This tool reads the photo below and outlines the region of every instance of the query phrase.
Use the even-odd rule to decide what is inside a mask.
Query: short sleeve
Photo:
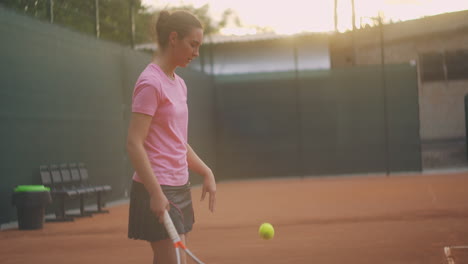
[[[159,99],[158,92],[156,88],[153,84],[149,84],[148,82],[139,82],[136,86],[134,92],[132,102],[132,112],[141,113],[153,116],[156,112],[160,100]]]

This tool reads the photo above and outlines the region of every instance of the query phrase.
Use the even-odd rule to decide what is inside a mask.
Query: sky
[[[197,8],[209,3],[211,16],[215,19],[219,19],[223,11],[230,8],[236,12],[244,26],[241,30],[233,25],[221,32],[225,34],[253,34],[255,26],[273,29],[277,34],[294,34],[304,32],[325,32],[334,30],[334,0],[289,0],[285,1],[263,0],[142,0],[144,5],[160,9],[167,6],[192,5]],[[377,17],[380,11],[388,22],[390,18],[394,21],[413,19],[443,13],[464,10],[468,10],[468,0],[355,0],[356,24],[358,28],[361,21],[365,23],[371,21],[369,17]],[[343,31],[351,28],[351,0],[338,0],[338,30]]]

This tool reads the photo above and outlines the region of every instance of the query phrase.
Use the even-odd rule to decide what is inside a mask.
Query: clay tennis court
[[[461,173],[429,174],[424,175],[414,174],[384,176],[316,177],[244,181],[240,182],[223,182],[218,184],[217,208],[215,214],[208,213],[207,204],[199,202],[200,188],[195,185],[193,192],[196,214],[196,225],[189,237],[189,247],[206,263],[394,263],[446,263],[443,248],[450,245],[468,245],[468,172]],[[43,229],[31,231],[8,230],[0,232],[0,263],[45,263],[49,264],[78,263],[152,263],[152,254],[147,243],[126,239],[128,204],[110,207],[110,213],[99,215],[69,223],[45,223]],[[263,222],[270,222],[276,227],[276,236],[272,241],[262,241],[257,234],[257,228]]]

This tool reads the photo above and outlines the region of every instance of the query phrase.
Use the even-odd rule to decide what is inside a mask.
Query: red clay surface
[[[214,215],[208,212],[207,204],[199,202],[200,188],[194,187],[193,192],[196,214],[196,224],[189,236],[189,246],[206,264],[217,263],[345,263],[349,264],[382,263],[414,263],[435,264],[446,263],[443,246],[468,245],[468,173],[449,174],[345,177],[264,180],[218,183],[217,209]],[[149,246],[146,242],[130,240],[126,237],[127,228],[128,204],[110,208],[110,214],[99,215],[69,223],[45,223],[43,229],[31,231],[9,230],[0,232],[0,264],[22,263],[72,264],[77,263],[152,263],[152,254]],[[257,230],[262,221],[274,224],[276,234],[274,240],[264,241],[258,237]]]

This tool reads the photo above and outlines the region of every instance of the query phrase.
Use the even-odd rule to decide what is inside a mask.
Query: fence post
[[[134,49],[135,45],[135,19],[134,15],[135,11],[135,0],[129,0],[130,2],[130,11],[129,9],[130,15],[130,44],[132,49]]]
[[[464,102],[465,116],[465,141],[467,152],[467,160],[468,158],[468,94],[466,94],[464,98]]]
[[[389,133],[388,116],[387,95],[386,78],[385,71],[386,67],[385,56],[384,30],[383,20],[383,16],[380,12],[378,19],[379,25],[380,46],[381,56],[381,77],[382,81],[383,103],[384,126],[385,148],[385,168],[386,176],[389,176],[390,172],[389,155]]]
[[[53,0],[49,0],[48,2],[47,9],[47,13],[49,20],[49,21],[52,25],[54,22],[54,2]]]
[[[100,38],[100,30],[99,7],[99,0],[95,0],[95,29],[96,37],[99,38]]]

